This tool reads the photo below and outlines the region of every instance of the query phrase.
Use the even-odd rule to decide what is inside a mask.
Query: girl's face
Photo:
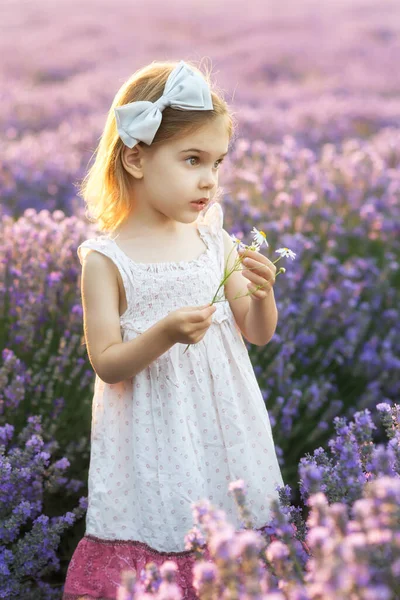
[[[205,197],[212,200],[218,188],[218,176],[221,163],[228,150],[229,140],[227,116],[220,116],[194,133],[152,148],[132,148],[131,162],[128,166],[128,170],[134,177],[132,208],[132,223],[168,230],[174,230],[176,222],[189,224],[195,221],[199,213],[193,206],[192,201]]]

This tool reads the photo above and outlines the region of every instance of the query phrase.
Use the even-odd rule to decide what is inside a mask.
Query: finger
[[[250,272],[257,273],[268,278],[272,275],[275,275],[277,270],[275,265],[265,257],[264,257],[267,262],[255,260],[253,259],[249,259],[248,258],[249,262],[243,265],[244,269],[248,269]]]
[[[253,274],[254,273],[261,276],[266,278],[270,278],[272,274],[271,270],[270,269],[266,264],[262,264],[257,261],[253,260],[244,266],[244,270],[243,268],[242,273],[248,272]]]
[[[216,312],[216,306],[213,305],[212,307],[209,307],[209,309],[205,309],[204,314],[204,318],[207,319],[211,319],[213,314]]]
[[[250,272],[243,271],[243,275],[251,282],[257,285],[263,285],[265,286],[274,281],[274,278],[266,276],[261,276],[256,273],[250,271]]]
[[[211,306],[209,303],[204,305],[193,307],[192,306],[193,312],[194,310],[197,314],[200,312],[207,312],[207,310],[211,309],[215,305]]]
[[[202,312],[206,315],[209,314],[213,314],[214,311],[215,313],[216,307],[215,305],[209,306],[211,305],[207,305],[206,308],[204,308]]]
[[[256,268],[262,269],[269,268],[268,260],[267,258],[263,256],[263,260],[255,259],[251,258],[247,258],[246,262],[242,264],[244,268],[248,268],[249,267],[253,269],[258,269]]]
[[[266,266],[273,271],[275,270],[276,272],[276,267],[272,261],[267,257],[263,255],[260,253],[256,253],[256,256],[260,257],[258,258],[253,258],[250,260],[254,260],[259,263]]]
[[[206,329],[209,327],[212,322],[213,315],[216,310],[216,308],[217,307],[213,306],[210,312],[207,312],[205,313],[203,323]]]
[[[248,284],[248,289],[253,298],[260,299],[262,299],[266,297],[269,292],[269,288],[270,286],[262,288],[262,289],[256,287],[251,285],[252,284]]]
[[[198,310],[196,310],[193,314],[191,320],[191,322],[198,323],[203,322],[205,318],[207,318],[215,312],[216,308],[215,306],[210,306],[209,304]]]
[[[193,329],[195,334],[201,334],[205,333],[210,326],[212,322],[211,318],[201,322],[193,324]]]

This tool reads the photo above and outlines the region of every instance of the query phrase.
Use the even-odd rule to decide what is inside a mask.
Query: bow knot
[[[162,95],[159,99],[154,102],[154,105],[157,106],[158,110],[161,112],[167,107],[171,105],[171,100],[166,95]]]
[[[182,110],[213,110],[211,92],[207,83],[202,76],[191,69],[184,61],[180,62],[168,76],[162,96],[154,102],[144,101],[131,102],[114,109],[117,123],[117,129],[120,137],[126,146],[133,148],[140,140],[150,146],[161,123],[163,110],[168,106]]]

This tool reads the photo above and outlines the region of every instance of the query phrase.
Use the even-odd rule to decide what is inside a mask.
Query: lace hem
[[[159,551],[154,549],[144,542],[139,541],[135,540],[116,540],[99,538],[90,534],[86,534],[85,538],[93,541],[99,544],[118,546],[123,545],[137,546],[141,548],[144,548],[149,555],[165,557],[169,558],[173,557],[184,556],[189,556],[193,554],[193,552],[188,550],[186,551],[173,552],[163,551]]]
[[[85,594],[84,595],[80,594],[72,594],[66,593],[68,594],[64,594],[63,593],[62,600],[115,600],[115,595],[112,597],[97,597]]]

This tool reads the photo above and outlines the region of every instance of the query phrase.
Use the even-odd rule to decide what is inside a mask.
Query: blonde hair
[[[86,204],[85,216],[103,232],[114,231],[127,217],[130,211],[130,198],[132,191],[132,177],[124,168],[121,157],[124,144],[118,134],[114,108],[135,101],[156,101],[163,93],[167,78],[179,62],[173,61],[155,61],[135,72],[121,87],[115,96],[108,113],[104,129],[97,147],[94,152],[95,160],[79,186],[78,195],[82,197]],[[211,85],[210,72],[204,73],[189,61],[184,61],[193,69],[202,75],[210,87],[213,105],[213,111],[177,110],[167,107],[163,111],[161,124],[150,147],[182,136],[192,132],[221,115],[228,115],[228,135],[231,140],[236,128],[236,121],[233,113],[219,91]]]

